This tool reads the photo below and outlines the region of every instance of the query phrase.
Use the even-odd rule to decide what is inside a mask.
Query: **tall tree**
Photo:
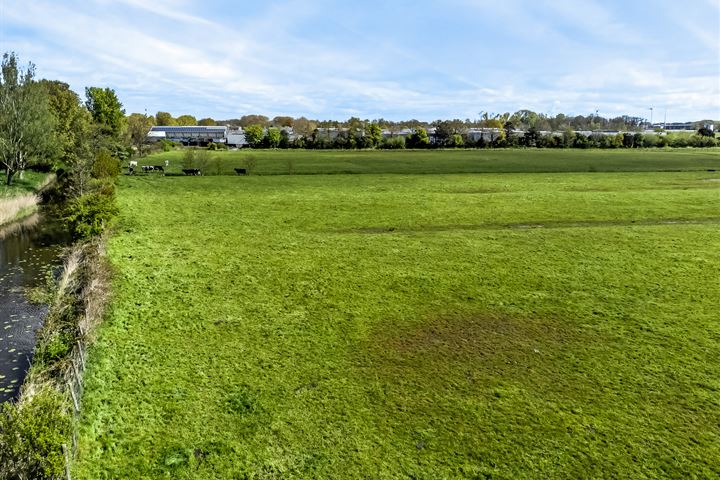
[[[67,83],[49,80],[42,80],[38,83],[44,86],[48,93],[50,110],[55,120],[55,137],[59,151],[59,161],[71,168],[75,167],[79,161],[90,156],[90,143],[92,118],[88,110],[84,107],[78,94],[71,90]]]
[[[190,115],[180,115],[176,120],[178,125],[183,126],[193,126],[198,125],[197,119],[194,116]]]
[[[382,130],[379,125],[375,123],[371,123],[366,126],[365,134],[366,134],[369,140],[370,147],[377,147],[381,143],[382,139]]]
[[[294,121],[293,126],[294,132],[300,135],[308,137],[312,135],[313,131],[318,127],[317,122],[308,119],[304,117],[300,117]]]
[[[127,117],[127,123],[128,127],[127,132],[131,142],[137,149],[139,156],[143,156],[143,148],[147,142],[147,135],[154,122],[154,118],[143,114],[134,113]]]
[[[422,128],[417,128],[408,138],[406,143],[409,148],[426,148],[430,142],[428,134],[426,129]]]
[[[245,138],[249,145],[254,148],[260,146],[263,140],[264,136],[264,130],[262,125],[254,124],[244,127]]]
[[[265,142],[269,148],[277,148],[279,145],[282,137],[281,137],[280,128],[272,127],[267,130],[265,137]]]
[[[251,125],[258,124],[263,127],[268,126],[269,122],[268,117],[261,115],[253,114],[251,115],[245,115],[239,119],[239,125],[243,127],[243,128]]]
[[[17,56],[13,53],[4,53],[1,67],[2,77],[0,81],[0,166],[6,171],[6,183],[10,185],[15,174],[25,169],[30,161],[45,160],[55,154],[55,142],[53,136],[55,122],[49,107],[49,99],[46,89],[34,80],[34,65],[30,63],[24,71],[18,65]]]
[[[114,90],[109,88],[89,87],[86,90],[86,107],[91,114],[94,121],[100,128],[102,133],[114,138],[119,138],[123,132],[125,127],[125,112]]]
[[[158,111],[155,117],[156,121],[156,125],[161,126],[173,126],[178,125],[177,122],[170,113]]]
[[[466,128],[464,122],[455,118],[454,120],[439,120],[434,123],[435,129],[435,135],[441,146],[454,146],[453,139],[453,135],[465,133]]]
[[[198,121],[198,125],[203,126],[214,126],[216,125],[216,121],[214,119],[210,118],[203,118]]]
[[[293,117],[287,116],[277,116],[273,118],[271,122],[273,126],[278,127],[292,127],[294,122],[294,121]]]

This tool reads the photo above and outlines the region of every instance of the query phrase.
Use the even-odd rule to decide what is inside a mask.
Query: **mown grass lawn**
[[[720,474],[720,320],[720,175],[710,172],[441,175],[345,175],[218,177],[124,177],[120,185],[121,218],[107,250],[116,270],[113,305],[90,356],[74,479],[169,478],[195,479],[274,478],[713,478]]]
[[[720,170],[720,148],[702,149],[681,149],[604,150],[554,149],[416,150],[386,151],[380,150],[353,151],[331,150],[322,151],[304,150],[246,150],[209,152],[210,161],[205,165],[198,165],[205,175],[234,174],[234,168],[245,168],[249,157],[255,162],[254,174],[325,174],[378,173],[421,174],[456,173],[598,172],[663,171],[687,171]],[[140,165],[169,165],[168,172],[180,174],[183,167],[183,152],[178,150],[149,156],[140,160]]]

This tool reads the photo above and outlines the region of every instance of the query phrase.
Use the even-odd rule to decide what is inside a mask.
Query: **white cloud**
[[[676,115],[720,117],[720,100],[718,47],[711,37],[718,32],[701,25],[689,33],[717,54],[715,60],[688,52],[681,61],[664,51],[646,47],[647,35],[616,19],[614,10],[595,1],[573,2],[558,0],[542,6],[518,0],[488,3],[477,0],[457,0],[453,5],[474,11],[459,19],[465,28],[479,21],[477,38],[466,44],[444,43],[450,27],[437,20],[438,31],[414,32],[400,23],[385,37],[364,32],[362,21],[350,22],[330,13],[327,4],[293,1],[258,7],[260,13],[229,19],[204,15],[205,4],[188,1],[97,0],[87,3],[6,0],[3,4],[3,38],[6,44],[37,63],[41,73],[68,81],[78,92],[86,85],[107,85],[116,89],[130,111],[161,110],[205,116],[237,116],[246,113],[313,115],[326,118],[351,112],[356,115],[401,118],[475,117],[480,110],[505,111],[528,107],[542,112],[554,105],[571,113],[627,108],[626,114],[639,114],[649,105],[671,105]],[[330,22],[351,40],[330,42],[323,29]],[[588,31],[589,40],[573,38],[566,27]],[[463,55],[438,55],[459,48]]]
[[[176,20],[184,23],[193,24],[209,27],[217,27],[218,25],[213,22],[201,17],[189,14],[183,11],[188,6],[187,2],[178,1],[158,0],[146,1],[148,0],[114,0],[115,3],[120,3],[172,20]],[[100,3],[109,3],[105,1]]]

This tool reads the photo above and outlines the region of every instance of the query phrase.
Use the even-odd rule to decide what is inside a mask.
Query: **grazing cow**
[[[135,169],[137,166],[137,161],[130,161],[129,164],[128,168],[128,172],[130,175],[134,175],[135,171]]]
[[[241,175],[247,175],[247,169],[243,168],[236,168],[234,169],[236,173],[236,174]]]
[[[164,176],[164,170],[163,166],[155,165],[154,166],[150,165],[144,165],[146,166],[142,166],[143,171],[147,173],[154,172],[162,173]]]
[[[192,176],[197,176],[201,175],[201,173],[200,169],[196,169],[195,168],[191,169],[184,169],[182,170],[185,175]]]

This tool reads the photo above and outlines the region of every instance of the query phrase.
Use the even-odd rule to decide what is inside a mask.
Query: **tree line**
[[[641,131],[646,124],[643,118],[624,116],[606,119],[597,115],[571,117],[561,114],[550,116],[525,110],[513,113],[493,114],[483,113],[479,120],[437,120],[433,122],[370,120],[352,117],[345,121],[311,120],[304,117],[277,116],[271,119],[265,116],[253,114],[230,120],[202,119],[199,123],[190,115],[182,115],[176,119],[166,112],[159,112],[154,116],[132,115],[128,118],[140,126],[135,137],[137,149],[142,149],[146,133],[152,125],[219,125],[242,127],[249,146],[253,148],[357,149],[376,148],[392,149],[453,148],[501,148],[524,147],[547,148],[602,148],[711,147],[719,144],[712,130],[702,127],[694,134],[657,132],[648,134]],[[485,129],[483,136],[476,129]],[[621,133],[606,133],[620,129]],[[701,125],[714,122],[696,122]]]
[[[442,126],[437,127],[433,135],[433,140],[426,129],[418,128],[408,135],[397,135],[383,136],[380,130],[374,124],[364,130],[347,129],[338,131],[316,130],[308,136],[296,136],[291,139],[288,133],[275,127],[264,129],[259,125],[252,125],[245,128],[246,139],[251,148],[353,149],[377,148],[382,149],[484,148],[591,148],[614,149],[622,148],[703,147],[712,147],[720,145],[713,133],[679,134],[672,133],[666,135],[623,132],[615,134],[594,133],[589,135],[569,129],[559,133],[542,133],[532,128],[521,133],[509,128],[504,128],[486,132],[481,135],[476,135]]]
[[[495,113],[481,112],[477,119],[439,119],[431,122],[427,122],[414,119],[397,121],[392,121],[381,118],[377,119],[361,119],[353,116],[346,120],[327,120],[309,119],[303,116],[295,118],[291,116],[276,116],[272,118],[257,114],[251,114],[232,119],[218,120],[209,117],[198,119],[192,115],[181,115],[175,118],[169,112],[157,112],[153,117],[135,113],[131,117],[138,118],[143,117],[147,125],[180,126],[200,125],[205,126],[226,126],[246,128],[251,125],[259,125],[265,128],[277,128],[290,127],[301,135],[308,136],[314,129],[339,128],[352,128],[359,125],[377,124],[382,130],[398,132],[404,129],[432,128],[444,123],[459,131],[475,128],[501,128],[509,122],[515,129],[562,132],[567,129],[578,131],[614,131],[633,132],[645,130],[649,124],[645,118],[625,115],[607,118],[596,114],[571,116],[563,114],[549,115],[525,109],[516,112]],[[711,120],[701,120],[695,123],[698,128],[705,124],[714,124],[717,130],[720,126],[720,122]]]

